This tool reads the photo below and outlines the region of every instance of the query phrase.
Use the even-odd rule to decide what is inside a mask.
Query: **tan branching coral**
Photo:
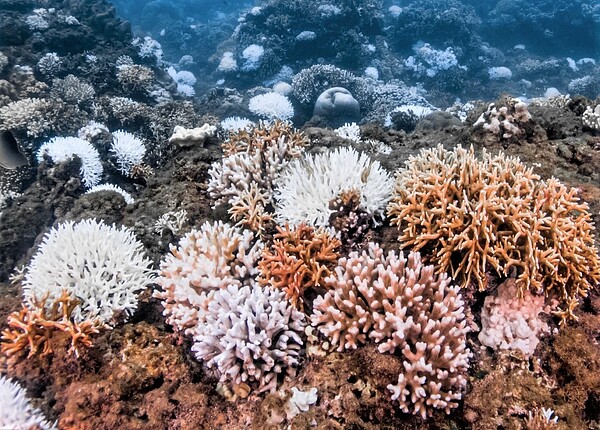
[[[416,251],[422,250],[437,267],[438,273],[451,272],[464,288],[474,284],[482,292],[488,285],[487,272],[493,269],[500,276],[516,275],[519,291],[526,289],[538,294],[544,293],[561,301],[564,308],[557,311],[563,319],[575,317],[572,312],[579,298],[583,296],[600,281],[600,263],[594,243],[593,226],[587,204],[580,202],[575,189],[569,189],[555,178],[544,181],[516,158],[509,157],[501,153],[495,156],[484,151],[481,160],[476,159],[473,149],[467,151],[460,146],[448,152],[440,145],[408,159],[406,167],[397,172],[395,192],[387,211],[392,223],[399,227],[401,247],[409,247]]]
[[[271,220],[271,207],[274,182],[289,161],[300,156],[309,142],[307,137],[287,123],[277,121],[270,125],[262,123],[248,130],[242,129],[231,133],[227,141],[223,144],[224,158],[212,165],[209,174],[208,192],[216,204],[229,203],[232,207],[230,213],[238,225],[252,228],[256,232],[261,232]]]
[[[272,246],[263,250],[262,257],[259,263],[260,276],[258,280],[261,285],[269,285],[285,291],[287,299],[296,307],[303,308],[303,295],[307,289],[324,285],[324,280],[339,257],[338,251],[341,246],[341,242],[329,232],[322,228],[318,229],[304,224],[294,227],[277,227],[278,232],[274,237],[274,242]]]
[[[262,122],[255,126],[248,129],[244,128],[238,130],[230,133],[227,141],[223,143],[222,148],[225,156],[243,152],[253,154],[257,152],[263,152],[269,147],[277,145],[284,140],[289,148],[289,152],[292,157],[300,156],[304,149],[309,143],[307,136],[295,129],[290,123],[280,121],[276,121],[271,124]]]
[[[270,199],[269,195],[256,184],[258,183],[252,182],[246,190],[241,191],[237,198],[231,200],[231,206],[228,210],[231,220],[236,222],[236,226],[247,228],[257,233],[262,236],[268,225],[274,222],[272,214],[268,212],[266,208]]]
[[[57,332],[66,333],[70,338],[70,347],[69,352],[78,357],[82,348],[92,346],[91,336],[98,333],[103,324],[98,320],[86,320],[76,323],[72,315],[75,308],[80,304],[79,300],[71,298],[69,292],[64,290],[59,298],[52,302],[51,307],[46,305],[47,297],[38,302],[32,307],[23,306],[21,310],[8,316],[7,321],[9,328],[2,332],[1,351],[9,357],[17,357],[28,350],[29,357],[39,354],[43,356],[52,354],[57,346],[55,336]]]
[[[466,372],[471,354],[466,345],[466,335],[469,330],[466,324],[463,303],[458,286],[450,286],[450,280],[445,273],[436,277],[433,266],[423,266],[419,252],[411,252],[407,257],[390,252],[386,254],[376,243],[370,243],[368,249],[360,254],[356,252],[351,253],[348,258],[341,258],[335,272],[325,279],[326,287],[330,288],[326,294],[317,298],[313,303],[314,312],[311,323],[340,351],[352,349],[371,340],[378,344],[379,352],[395,353],[401,357],[404,370],[399,376],[397,384],[388,385],[393,400],[399,400],[401,410],[426,417],[434,408],[449,411],[457,406],[457,400],[461,398],[461,390],[467,385]]]

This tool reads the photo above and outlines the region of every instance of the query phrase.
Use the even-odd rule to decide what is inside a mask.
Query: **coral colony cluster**
[[[380,0],[359,2],[266,0],[236,16],[218,13],[218,30],[192,18],[180,23],[174,2],[147,1],[134,26],[149,26],[148,35],[134,38],[129,24],[116,18],[113,6],[94,0],[72,2],[0,0],[0,281],[14,284],[1,286],[0,429],[117,428],[125,415],[136,423],[121,428],[225,428],[234,422],[246,428],[377,428],[400,417],[408,428],[539,429],[600,428],[600,384],[598,350],[600,259],[597,246],[600,110],[600,92],[599,69],[593,58],[534,58],[507,33],[508,52],[492,46],[477,33],[483,22],[474,8],[455,0],[407,1],[384,8]],[[568,36],[546,18],[563,10],[561,0],[547,14],[528,2],[500,2],[486,12],[485,26],[491,35],[508,24],[521,31],[526,16],[538,17],[530,27],[548,39]],[[537,100],[504,95],[494,102],[460,102],[470,91],[462,81],[473,72],[491,87],[546,94]],[[590,0],[580,0],[575,25],[600,23],[600,9]],[[553,165],[561,178],[576,165],[571,188],[542,167]],[[208,59],[180,53],[193,47]],[[482,410],[500,401],[492,418]],[[562,94],[549,83],[569,89],[571,95]],[[544,153],[540,165],[525,163]],[[591,38],[582,25],[580,38]]]

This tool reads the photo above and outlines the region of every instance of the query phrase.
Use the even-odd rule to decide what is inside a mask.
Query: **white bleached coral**
[[[582,116],[582,121],[584,126],[588,128],[596,131],[600,131],[600,104],[598,104],[594,109],[590,106],[587,107]]]
[[[285,377],[293,377],[296,372],[300,350],[303,344],[302,336],[306,323],[304,314],[292,307],[285,297],[285,292],[257,286],[241,286],[232,284],[224,288],[211,292],[206,299],[206,309],[200,313],[200,321],[194,338],[195,342],[192,348],[197,358],[204,361],[207,367],[215,369],[221,383],[229,386],[234,393],[244,396],[252,389],[256,389],[260,392],[276,390],[279,380]]]
[[[466,335],[469,329],[466,325],[463,303],[458,286],[450,286],[450,280],[446,274],[434,276],[434,267],[422,265],[420,253],[412,252],[406,257],[393,251],[386,254],[377,244],[370,243],[367,251],[350,253],[349,257],[340,259],[338,266],[332,274],[324,280],[329,292],[313,301],[314,313],[311,323],[340,351],[354,348],[370,340],[377,343],[379,352],[395,353],[402,358],[404,370],[399,376],[397,384],[388,385],[393,400],[399,400],[401,410],[426,417],[434,409],[443,409],[448,412],[455,407],[467,382],[466,372],[471,354],[466,344]]]
[[[294,109],[289,99],[284,95],[274,92],[253,96],[249,101],[249,110],[261,118],[269,120],[280,120],[285,121],[291,119],[294,114]]]
[[[17,383],[10,380],[4,376],[0,376],[0,428],[4,429],[19,430],[30,430],[34,429],[45,430],[55,430],[57,427],[46,420],[41,411],[31,405],[27,398],[25,390]]]
[[[527,289],[520,294],[514,278],[510,278],[498,287],[497,295],[488,295],[485,299],[481,315],[482,330],[477,337],[483,345],[496,349],[519,349],[527,356],[532,356],[539,341],[540,334],[548,330],[548,326],[538,315],[544,312],[544,295],[532,295]]]
[[[65,291],[81,302],[73,311],[72,316],[76,322],[96,319],[111,325],[120,314],[131,315],[137,307],[137,293],[153,281],[153,273],[149,267],[151,262],[145,255],[142,243],[137,240],[132,232],[124,227],[118,228],[93,219],[86,219],[77,223],[70,221],[58,225],[47,233],[38,250],[27,267],[23,283],[24,302],[32,308],[47,296],[46,305],[50,306]]]
[[[242,230],[220,222],[211,223],[205,222],[199,230],[195,229],[185,235],[179,242],[178,246],[170,245],[171,253],[162,260],[160,266],[160,275],[155,282],[161,286],[162,291],[155,291],[154,296],[162,300],[167,322],[178,330],[188,333],[190,329],[194,329],[198,320],[198,312],[205,298],[206,293],[232,285],[240,286],[251,284],[258,271],[256,265],[263,248],[262,242],[254,240],[254,236],[250,231]]]
[[[502,139],[506,139],[523,137],[526,133],[524,125],[532,119],[531,115],[528,110],[526,104],[517,98],[506,100],[506,105],[497,107],[495,103],[489,104],[488,108],[477,120],[473,125],[475,127],[481,126],[487,131],[494,135],[500,136]]]
[[[113,140],[110,151],[115,157],[119,170],[123,175],[130,176],[133,167],[141,165],[146,152],[146,148],[142,140],[136,137],[132,134],[123,130],[119,130],[112,133],[113,137]]]
[[[130,193],[127,192],[120,187],[116,185],[112,184],[100,184],[102,185],[97,185],[89,189],[86,193],[87,194],[98,192],[105,191],[113,192],[121,195],[127,204],[133,204],[134,200]]]
[[[103,172],[103,168],[98,151],[88,142],[82,139],[74,137],[55,137],[42,145],[37,152],[37,158],[40,163],[46,153],[53,161],[58,163],[70,160],[75,156],[79,157],[81,161],[81,165],[80,174],[86,187],[91,188],[99,183]]]
[[[175,126],[172,135],[169,139],[169,143],[184,146],[189,146],[198,144],[203,145],[207,138],[215,135],[216,131],[216,127],[206,123],[199,127],[188,129],[182,126]]]
[[[344,191],[355,190],[360,194],[360,207],[376,217],[383,217],[383,210],[391,197],[393,181],[390,175],[381,167],[379,162],[371,160],[366,154],[359,153],[352,148],[340,148],[326,153],[310,156],[291,162],[278,180],[275,195],[277,201],[276,216],[281,223],[287,222],[294,225],[304,222],[314,226],[326,226],[333,211],[328,205]]]

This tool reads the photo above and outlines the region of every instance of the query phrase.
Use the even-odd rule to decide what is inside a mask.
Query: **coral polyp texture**
[[[400,246],[423,252],[438,269],[438,273],[450,272],[463,288],[473,284],[482,292],[488,285],[488,271],[494,271],[497,275],[507,277],[515,272],[518,291],[529,290],[533,293],[544,294],[560,301],[563,307],[556,312],[563,319],[574,317],[573,311],[580,297],[584,297],[600,280],[600,263],[597,250],[594,244],[593,225],[587,204],[579,200],[574,189],[569,189],[556,179],[542,180],[518,159],[509,157],[502,153],[492,155],[484,151],[479,161],[472,150],[466,150],[459,146],[452,150],[446,150],[440,145],[410,158],[397,174],[394,196],[387,209],[393,225],[400,229]]]
[[[0,376],[0,428],[4,429],[25,430],[57,430],[57,426],[46,420],[41,411],[31,405],[29,400],[26,395],[26,391],[17,383],[10,380],[4,376]]]
[[[263,245],[250,231],[242,230],[220,222],[205,222],[199,230],[193,230],[181,238],[177,247],[171,244],[171,253],[162,260],[160,266],[160,275],[155,282],[161,286],[162,291],[155,291],[154,296],[162,300],[167,321],[178,330],[187,333],[194,329],[198,323],[198,311],[204,304],[208,292],[224,288],[231,285],[240,286],[252,284],[255,276],[258,272],[256,265],[261,253]]]
[[[368,341],[377,343],[379,352],[396,354],[401,359],[404,370],[398,377],[397,384],[388,384],[393,400],[398,400],[401,410],[426,417],[435,409],[442,409],[448,412],[457,406],[467,382],[466,375],[471,354],[466,343],[466,335],[469,330],[466,324],[463,303],[458,286],[451,286],[447,274],[435,275],[433,266],[424,266],[419,253],[413,251],[406,257],[393,251],[386,253],[376,243],[370,243],[367,250],[360,252],[351,252],[347,258],[341,258],[333,273],[324,280],[330,290],[323,296],[318,297],[313,303],[314,312],[311,323],[340,351],[354,349]]]
[[[87,320],[97,320],[106,324],[113,324],[120,318],[130,316],[137,309],[138,293],[153,282],[153,273],[150,267],[151,261],[146,257],[142,243],[137,240],[133,232],[124,227],[118,228],[93,219],[86,219],[76,223],[70,221],[60,224],[48,232],[28,266],[22,283],[24,301],[29,308],[35,308],[36,303],[44,302],[47,310],[60,299],[66,290],[71,298],[81,302],[71,311],[71,318],[77,323]]]
[[[229,387],[236,396],[244,397],[254,388],[260,392],[276,390],[278,382],[286,377],[291,377],[295,375],[303,342],[302,337],[306,323],[304,314],[294,309],[286,299],[284,292],[258,286],[241,286],[232,284],[222,289],[211,292],[207,297],[206,310],[200,313],[200,319],[194,338],[195,342],[192,348],[197,358],[204,361],[207,367],[215,369],[221,383]]]
[[[366,154],[358,152],[351,148],[339,148],[322,154],[308,155],[301,159],[294,160],[282,173],[275,190],[277,220],[281,223],[288,223],[295,225],[303,222],[316,226],[328,226],[331,214],[335,211],[329,207],[344,191],[355,190],[360,194],[360,208],[377,218],[382,218],[385,206],[391,197],[393,186],[393,179],[381,166],[379,162],[371,159]]]
[[[301,224],[295,227],[277,227],[278,232],[274,236],[273,246],[264,249],[259,264],[260,274],[259,283],[283,290],[293,306],[302,308],[304,292],[308,289],[323,286],[325,277],[330,274],[330,269],[337,263],[341,242],[328,231],[322,228],[316,229],[311,226]]]
[[[540,334],[548,330],[548,326],[538,315],[544,313],[544,295],[532,295],[529,291],[524,291],[519,295],[514,279],[509,278],[499,286],[496,295],[489,295],[485,298],[481,316],[481,322],[482,328],[478,336],[479,341],[483,344],[494,349],[520,349],[525,356],[531,356],[539,342]]]

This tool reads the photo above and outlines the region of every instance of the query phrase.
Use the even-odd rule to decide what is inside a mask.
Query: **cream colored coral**
[[[323,296],[318,297],[313,304],[314,312],[311,323],[336,346],[338,351],[354,348],[371,340],[378,344],[378,351],[394,353],[401,357],[405,371],[398,378],[398,383],[388,385],[393,400],[398,400],[403,411],[427,416],[433,408],[448,410],[456,407],[466,383],[466,371],[471,354],[466,345],[466,335],[469,329],[466,325],[463,303],[458,286],[451,286],[447,275],[434,276],[434,266],[424,266],[421,262],[420,253],[411,252],[406,258],[403,254],[397,255],[392,251],[386,254],[377,244],[370,243],[368,249],[360,254],[353,252],[346,258],[341,258],[334,273],[325,279],[325,284],[330,290]]]
[[[496,349],[520,349],[525,356],[531,356],[539,342],[540,334],[548,330],[548,326],[539,316],[544,310],[544,295],[533,295],[529,291],[525,291],[520,295],[514,279],[510,278],[498,287],[497,295],[489,295],[485,298],[481,316],[482,329],[478,336],[479,341],[484,345]]]
[[[588,106],[582,116],[582,121],[585,126],[590,129],[595,130],[600,130],[600,103],[594,108]]]
[[[156,282],[162,287],[162,291],[156,291],[153,296],[162,300],[167,321],[178,330],[187,333],[194,330],[198,320],[198,310],[204,306],[205,297],[207,292],[233,285],[241,286],[253,283],[253,276],[257,274],[256,263],[260,256],[263,247],[262,242],[254,240],[254,235],[250,232],[241,230],[219,221],[214,223],[205,222],[199,230],[194,229],[181,239],[177,247],[171,245],[171,253],[162,260],[160,266],[161,270]]]

